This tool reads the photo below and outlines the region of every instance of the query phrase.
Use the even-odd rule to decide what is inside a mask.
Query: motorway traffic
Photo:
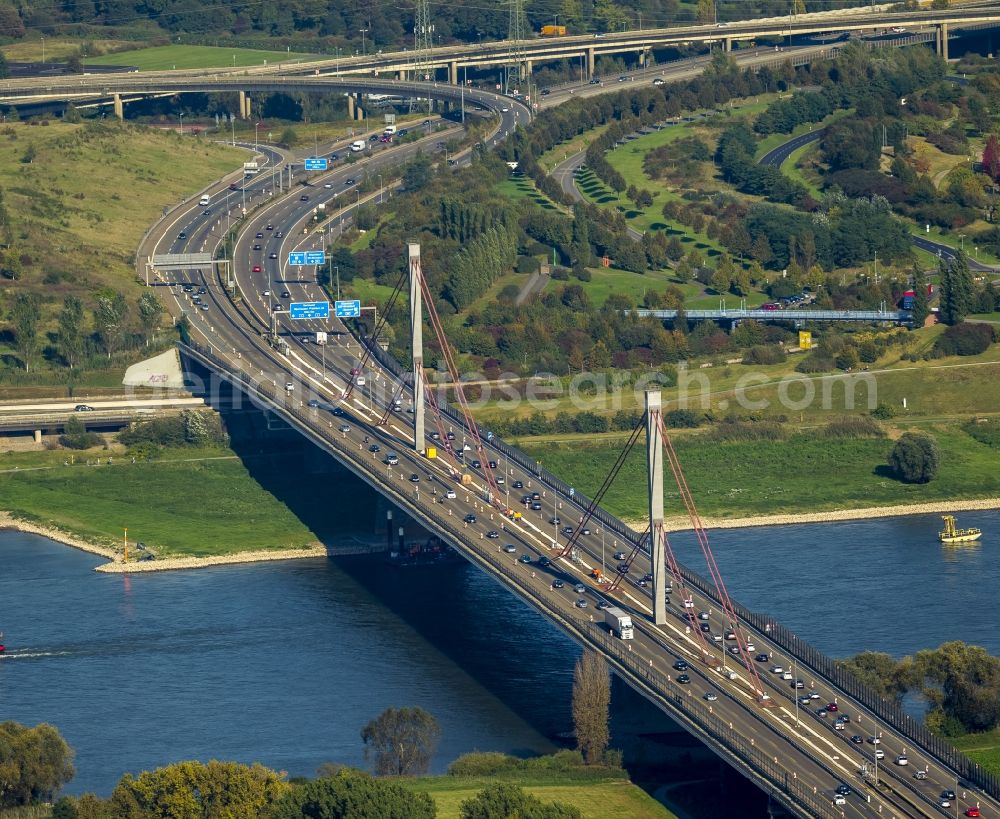
[[[160,286],[169,290],[173,313],[189,317],[192,339],[223,361],[226,368],[270,385],[273,401],[303,430],[326,443],[348,466],[450,541],[459,543],[468,558],[510,580],[517,592],[580,638],[602,632],[609,652],[646,665],[681,711],[728,726],[757,755],[773,761],[774,780],[784,777],[787,791],[797,794],[793,803],[819,815],[869,816],[952,815],[981,803],[1000,815],[995,803],[967,787],[904,738],[780,651],[766,634],[726,620],[714,602],[675,579],[667,625],[652,626],[648,557],[642,553],[630,563],[620,593],[612,597],[591,573],[626,562],[633,547],[601,524],[591,523],[579,535],[575,556],[557,557],[586,512],[576,496],[560,493],[543,475],[509,459],[489,441],[477,452],[473,438],[446,417],[430,424],[422,448],[438,446],[441,457],[430,459],[415,451],[409,415],[414,396],[404,387],[398,406],[393,403],[399,380],[372,359],[361,369],[364,347],[339,320],[292,322],[286,308],[291,301],[326,301],[313,272],[289,274],[287,252],[314,248],[319,238],[310,228],[315,207],[322,202],[341,220],[360,202],[376,199],[386,191],[357,194],[343,209],[334,207],[350,195],[362,173],[386,175],[419,148],[432,153],[441,137],[431,133],[415,144],[387,145],[356,165],[341,165],[282,195],[274,190],[269,166],[233,191],[225,184],[210,192],[212,204],[205,208],[192,202],[166,217],[150,237],[151,252],[213,251],[225,232],[223,198],[229,198],[229,219],[245,194],[251,207],[234,245],[235,278],[242,300],[229,299],[226,276],[199,269],[160,274]],[[600,605],[613,601],[631,608],[637,625],[636,637],[627,643],[606,637]],[[492,102],[497,130],[487,140],[501,140],[530,114],[515,101],[499,98]],[[487,466],[501,479],[511,508],[523,510],[521,520],[511,520],[484,499]],[[289,347],[280,355],[263,337],[272,322]],[[267,151],[264,158],[280,173],[289,159]],[[446,451],[449,437],[464,463],[452,461]],[[347,388],[359,373],[367,378],[344,399]],[[316,331],[330,332],[328,345],[314,344]],[[342,155],[346,145],[331,145],[322,151]],[[455,479],[464,472],[472,476],[470,485]],[[766,705],[756,704],[760,691],[769,695]],[[755,670],[742,661],[748,651]],[[881,785],[872,785],[876,767]]]

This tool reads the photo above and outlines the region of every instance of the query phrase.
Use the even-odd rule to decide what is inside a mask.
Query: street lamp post
[[[336,278],[336,284],[337,300],[341,300],[341,294],[339,274],[339,266],[334,265],[335,274]]]
[[[184,132],[183,127],[183,120],[184,114],[183,112],[179,114],[180,120],[180,132],[182,136]]]
[[[360,28],[360,32],[362,35],[363,44],[362,51],[362,57],[366,56],[366,45],[365,36],[369,29],[367,28]]]
[[[45,66],[45,36],[41,35],[42,60],[42,65]]]
[[[379,204],[383,204],[383,192],[384,188],[383,183],[383,178],[382,174],[377,174],[380,181],[380,189]]]
[[[255,125],[255,152],[258,148],[258,132],[260,124],[260,122],[256,122]]]

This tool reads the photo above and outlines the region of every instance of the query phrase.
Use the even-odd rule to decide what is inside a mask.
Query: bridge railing
[[[886,724],[910,739],[924,751],[994,798],[1000,798],[1000,778],[991,774],[909,715],[897,704],[884,699],[843,667],[766,614],[752,611],[732,600],[736,615],[786,652],[795,657],[818,677],[828,680],[873,713]],[[494,436],[489,444],[511,461],[568,497],[571,487],[523,453]],[[640,534],[598,506],[592,516],[626,543],[648,550]],[[363,342],[377,361],[396,377],[408,383],[410,374],[393,356],[365,338]],[[680,569],[685,583],[697,589],[716,604],[721,604],[715,585],[698,573],[681,564]],[[238,375],[247,387],[267,398],[275,399],[276,391],[273,386],[257,381],[241,370]],[[192,342],[189,346],[227,372],[232,372],[229,364],[205,346]],[[466,429],[464,417],[444,401],[440,401],[441,413],[457,428]],[[590,499],[574,489],[573,500],[585,507],[590,505]],[[507,567],[498,564],[500,571],[508,572]]]

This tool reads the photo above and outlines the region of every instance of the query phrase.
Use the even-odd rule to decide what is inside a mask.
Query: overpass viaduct
[[[106,97],[132,92],[157,93],[186,90],[273,89],[283,84],[266,82],[266,78],[283,78],[285,89],[316,90],[308,81],[308,76],[340,77],[346,75],[403,79],[419,70],[447,69],[448,84],[457,85],[461,67],[503,66],[518,62],[527,74],[536,63],[566,59],[583,59],[591,76],[598,56],[635,52],[643,65],[652,49],[696,43],[720,44],[728,51],[733,45],[763,37],[790,37],[795,35],[885,32],[893,27],[933,32],[938,53],[947,60],[949,33],[956,27],[982,27],[1000,25],[1000,5],[983,7],[973,6],[936,11],[886,12],[883,7],[735,22],[729,24],[684,26],[593,35],[443,46],[422,52],[407,51],[378,54],[370,57],[330,58],[292,64],[281,62],[251,68],[179,70],[120,75],[86,75],[63,78],[20,78],[0,82],[0,101],[8,104],[57,98],[74,99]],[[295,75],[304,85],[294,86]],[[240,113],[250,116],[245,107]]]

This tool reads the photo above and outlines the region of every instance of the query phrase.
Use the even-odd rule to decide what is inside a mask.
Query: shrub
[[[782,363],[787,360],[787,355],[783,347],[779,345],[755,345],[747,351],[743,358],[742,363],[746,365],[765,365]]]
[[[452,776],[484,777],[495,776],[515,770],[520,766],[521,760],[498,752],[474,752],[460,756],[449,765],[447,773]]]
[[[795,368],[797,372],[806,373],[815,373],[828,372],[837,368],[833,356],[818,350],[812,352],[798,363]]]
[[[889,455],[889,464],[897,478],[906,483],[928,483],[936,474],[939,464],[939,452],[936,442],[929,436],[907,431],[895,444]]]
[[[889,420],[897,415],[895,408],[890,405],[883,403],[879,403],[871,412],[872,417],[879,420]]]
[[[964,356],[977,355],[986,351],[995,340],[993,327],[987,324],[969,323],[964,322],[947,328],[937,340],[934,347],[934,352],[940,355],[955,355]]]
[[[760,422],[750,422],[735,420],[727,420],[714,428],[709,435],[712,440],[730,442],[743,441],[782,440],[785,436],[785,430],[780,424],[768,421]]]
[[[64,433],[60,436],[59,441],[62,446],[72,449],[83,450],[99,445],[104,441],[99,434],[87,431],[83,422],[79,417],[73,416],[68,419],[64,428]]]
[[[664,418],[667,427],[672,428],[696,428],[700,426],[704,418],[691,410],[683,409],[676,409],[665,413]]]

